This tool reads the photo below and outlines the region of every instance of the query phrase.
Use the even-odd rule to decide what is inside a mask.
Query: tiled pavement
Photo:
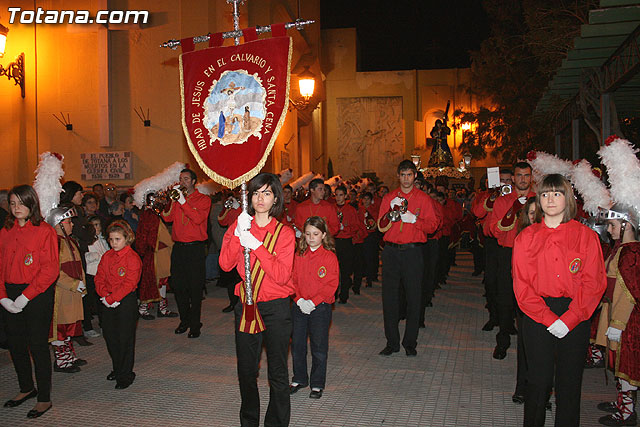
[[[437,292],[433,307],[428,310],[426,329],[420,329],[418,356],[410,359],[402,352],[384,358],[377,353],[385,346],[382,321],[380,284],[362,290],[362,296],[352,296],[347,305],[336,305],[331,329],[327,387],[321,400],[308,399],[308,389],[291,396],[293,426],[518,426],[522,424],[522,407],[510,402],[515,383],[515,350],[510,349],[506,359],[498,361],[491,358],[496,334],[480,330],[486,319],[480,278],[472,278],[470,254],[461,253],[447,285]],[[90,363],[77,374],[53,373],[53,409],[38,420],[26,420],[26,413],[34,404],[30,401],[17,408],[0,408],[0,425],[97,426],[238,426],[239,395],[235,367],[232,314],[220,313],[227,301],[225,290],[209,285],[209,293],[203,305],[203,335],[197,340],[174,334],[176,319],[159,319],[139,322],[136,350],[136,382],[127,390],[114,390],[114,383],[104,380],[110,369],[110,361],[102,338],[93,339],[94,346],[76,348],[79,355]],[[582,426],[598,425],[596,404],[615,395],[613,384],[605,385],[602,370],[584,372]],[[17,380],[7,352],[0,349],[0,400],[11,398],[17,390]],[[263,417],[269,399],[264,355],[259,380]],[[552,412],[548,412],[547,425],[553,425]]]

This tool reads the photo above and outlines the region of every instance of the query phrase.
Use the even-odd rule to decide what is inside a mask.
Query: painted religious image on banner
[[[262,137],[261,132],[262,126],[266,113],[266,91],[258,74],[250,74],[244,70],[223,71],[219,80],[213,80],[204,104],[204,118],[203,123],[209,132],[210,138],[209,145],[213,145],[214,141],[219,141],[222,146],[233,144],[242,144],[247,141],[250,136]]]

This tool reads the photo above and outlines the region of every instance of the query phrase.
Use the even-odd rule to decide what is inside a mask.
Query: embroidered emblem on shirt
[[[118,275],[121,277],[125,275],[126,274],[126,270],[125,267],[119,267],[118,271]]]
[[[573,274],[575,274],[579,272],[581,265],[581,260],[580,258],[576,258],[570,263],[569,267],[569,271]]]
[[[26,255],[24,259],[24,264],[27,266],[31,265],[33,262],[33,255],[30,253]]]
[[[326,275],[327,271],[325,267],[323,266],[321,266],[318,270],[318,275],[320,278],[324,278]]]

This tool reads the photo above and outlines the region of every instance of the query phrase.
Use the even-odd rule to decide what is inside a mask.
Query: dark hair
[[[373,196],[374,197],[372,193],[370,192],[365,192],[362,194],[362,198],[367,197],[371,199],[372,200],[373,200]]]
[[[522,208],[519,213],[518,224],[518,233],[533,223],[529,219],[528,213],[529,207],[533,204],[535,207],[535,214],[534,223],[540,222],[541,218],[541,213],[536,204],[536,197],[529,197]]]
[[[401,161],[398,166],[397,168],[397,172],[398,174],[402,171],[406,170],[410,170],[417,173],[417,169],[415,164],[412,161],[404,159],[406,160]]]
[[[346,187],[344,185],[340,185],[338,186],[337,186],[334,193],[340,190],[341,191],[342,191],[346,194],[344,195],[348,194]]]
[[[94,193],[88,192],[90,193],[85,193],[82,199],[81,205],[84,206],[90,199],[94,199],[96,202],[97,204],[98,198]]]
[[[288,184],[284,186],[283,189],[283,190],[288,189],[292,191],[293,193],[293,189],[291,185]]]
[[[550,174],[543,177],[543,178],[537,189],[536,204],[536,209],[543,213],[543,211],[540,202],[540,197],[543,193],[550,192],[561,192],[565,197],[565,208],[562,223],[568,222],[576,216],[577,210],[577,206],[572,187],[570,182],[563,176],[559,174]]]
[[[94,184],[92,187],[92,189],[96,189],[94,188],[99,187],[103,188],[103,185],[100,183],[96,183],[98,184]]]
[[[133,199],[133,196],[127,192],[123,193],[122,193],[119,198],[122,203],[124,204],[129,197],[132,197]]]
[[[180,173],[189,173],[190,176],[192,180],[196,181],[197,180],[197,176],[195,172],[192,170],[188,168],[184,168],[186,169],[182,169]]]
[[[124,209],[124,203],[121,202],[117,200],[112,203],[109,206],[108,210],[110,215],[114,215],[115,211],[121,207]]]
[[[74,181],[66,181],[62,186],[62,191],[60,194],[60,203],[70,203],[77,192],[83,190],[83,187],[78,183]]]
[[[516,168],[517,169],[528,169],[532,170],[532,167],[528,162],[524,161],[518,161],[514,166],[514,172]]]
[[[30,185],[20,185],[12,188],[8,194],[8,199],[10,203],[11,195],[15,195],[20,200],[23,205],[29,209],[29,214],[26,219],[32,223],[32,225],[37,226],[44,220],[41,214],[38,195]],[[10,208],[4,226],[7,229],[12,229],[16,219]]]
[[[311,182],[309,184],[309,190],[313,190],[314,189],[319,185],[324,185],[324,181],[320,178],[318,178],[311,180]]]
[[[499,170],[499,174],[506,174],[513,175],[513,171],[511,169],[501,168]]]
[[[254,193],[265,185],[270,188],[274,195],[274,203],[269,212],[269,216],[277,218],[280,217],[283,211],[284,207],[282,186],[278,177],[271,173],[260,173],[248,182],[248,195],[251,199]],[[249,203],[248,212],[251,216],[255,215],[255,210],[252,205],[252,203]]]
[[[117,219],[110,223],[106,231],[106,235],[108,239],[110,233],[115,232],[120,232],[123,236],[127,244],[130,245],[135,241],[135,235],[129,224],[124,220]]]
[[[325,233],[325,237],[323,238],[322,245],[324,248],[335,253],[335,240],[329,231],[327,225],[325,221],[322,217],[316,216],[311,216],[305,221],[302,232],[302,238],[299,239],[297,246],[297,251],[299,255],[303,255],[308,247],[308,245],[304,236],[307,225],[315,227],[323,233]]]

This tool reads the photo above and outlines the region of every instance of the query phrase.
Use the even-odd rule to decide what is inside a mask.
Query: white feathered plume
[[[590,163],[586,160],[582,160],[578,164],[574,165],[570,178],[571,181],[582,198],[584,203],[583,209],[593,216],[597,215],[599,207],[608,209],[611,205],[611,197],[605,185],[599,177],[594,174]]]
[[[336,175],[323,182],[328,185],[332,188],[332,191],[336,191],[335,190],[339,185],[343,183],[343,179],[342,179],[341,175]]]
[[[291,180],[293,176],[291,167],[287,169],[283,169],[278,175],[281,183],[283,187],[284,186]]]
[[[223,188],[221,185],[216,182],[212,180],[210,180],[200,183],[195,186],[197,190],[201,193],[205,195],[212,195],[222,190]]]
[[[50,211],[54,208],[58,206],[60,199],[60,194],[62,190],[61,180],[65,173],[62,167],[64,156],[57,153],[45,152],[40,155],[40,161],[35,172],[35,178],[33,187],[38,195],[42,217],[46,219]]]
[[[614,203],[622,203],[633,206],[636,210],[640,210],[640,162],[636,156],[638,150],[627,140],[615,136],[609,138],[601,149],[597,153],[606,167],[609,180],[611,197]]]
[[[295,180],[290,184],[293,190],[294,191],[301,187],[307,186],[310,181],[314,178],[314,173],[312,172],[308,172]]]
[[[145,203],[145,197],[150,192],[155,192],[168,189],[170,186],[179,182],[180,171],[186,168],[186,164],[181,162],[176,162],[166,168],[161,172],[148,178],[144,179],[134,186],[134,195],[133,193],[134,203],[141,209]]]
[[[536,152],[536,158],[529,161],[533,169],[533,177],[536,183],[541,182],[542,177],[549,174],[560,174],[567,178],[571,175],[573,165],[570,161],[561,159],[554,155],[543,152]]]

